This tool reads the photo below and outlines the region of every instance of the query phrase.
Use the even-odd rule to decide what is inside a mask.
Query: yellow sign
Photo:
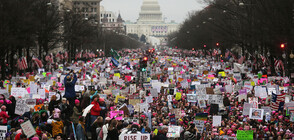
[[[182,99],[181,98],[181,94],[182,93],[178,92],[177,91],[175,99],[178,100]]]
[[[115,103],[118,103],[119,100],[125,100],[125,97],[123,96],[118,95],[117,97],[116,95]]]
[[[114,77],[115,76],[120,78],[120,73],[114,73]]]

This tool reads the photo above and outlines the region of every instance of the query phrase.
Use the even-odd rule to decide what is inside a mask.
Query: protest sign
[[[252,119],[262,120],[263,119],[264,111],[263,109],[250,108],[249,118]]]
[[[120,110],[121,111],[110,111],[110,118],[115,118],[117,120],[122,120],[123,119],[124,111]]]
[[[196,94],[187,94],[187,101],[190,102],[197,102],[197,99]]]
[[[208,113],[196,113],[195,120],[198,120],[207,121]]]
[[[256,97],[249,97],[248,100],[249,98],[249,103],[252,104],[253,104],[253,108],[258,108],[258,98]]]
[[[266,87],[259,86],[255,86],[254,91],[255,89],[255,95],[256,97],[265,98],[267,97],[267,92]]]
[[[5,140],[7,131],[7,126],[0,125],[0,140]]]
[[[37,91],[38,87],[35,83],[31,82],[30,85],[30,94],[37,94]]]
[[[170,137],[176,138],[180,137],[180,128],[181,130],[180,126],[168,126],[168,130],[167,137],[172,138]]]
[[[30,106],[35,106],[36,104],[36,99],[26,99],[25,103]]]
[[[204,121],[200,120],[194,120],[194,123],[199,132],[202,133],[203,131],[204,125]]]
[[[150,90],[151,96],[154,97],[158,97],[158,93],[157,89],[153,89],[155,88],[151,89]]]
[[[206,108],[206,104],[205,100],[201,99],[198,99],[198,104],[200,108]]]
[[[253,140],[253,130],[237,130],[237,139],[240,140]]]
[[[27,92],[25,88],[11,88],[11,95],[15,97],[25,97],[25,95]]]
[[[209,87],[206,87],[206,94],[214,94],[214,92],[213,88]]]
[[[264,110],[264,115],[267,113],[271,113],[271,107],[267,106],[263,106],[260,108]]]
[[[29,111],[30,109],[28,105],[26,104],[25,100],[17,100],[16,103],[15,110],[15,114],[19,115],[23,115],[24,113]]]
[[[136,92],[136,84],[130,84],[130,94],[132,94]]]
[[[120,140],[150,140],[150,134],[124,134],[120,136],[119,139]]]
[[[171,114],[175,114],[176,119],[177,118],[180,118],[181,114],[181,109],[179,108],[175,108],[177,109],[172,109],[171,112]]]
[[[254,107],[252,106],[254,105],[250,103],[246,103],[246,101],[243,106],[243,113],[242,111],[243,115],[249,115],[250,111],[250,108]]]
[[[23,133],[24,131],[24,133],[28,138],[35,135],[36,133],[36,132],[33,126],[32,125],[31,121],[29,120],[25,122],[21,124],[20,123]]]
[[[221,124],[222,116],[213,116],[213,126],[221,126]]]
[[[140,107],[139,105],[140,103],[140,99],[129,99],[129,104],[133,105],[134,109],[136,110],[134,111],[139,111]],[[148,103],[148,102],[147,101],[147,103]]]
[[[82,116],[85,117],[86,117],[86,116],[91,109],[91,108],[95,105],[91,104],[85,108],[83,113]]]

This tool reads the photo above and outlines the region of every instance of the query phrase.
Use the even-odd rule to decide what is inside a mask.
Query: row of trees
[[[27,57],[29,67],[28,71],[32,71],[30,61],[33,56],[37,57],[46,63],[45,58],[52,50],[58,47],[62,47],[64,51],[67,51],[69,55],[69,61],[75,58],[76,52],[83,50],[89,50],[93,51],[98,49],[102,49],[107,52],[110,48],[116,49],[127,48],[134,48],[139,47],[139,43],[128,37],[111,32],[104,32],[97,21],[93,18],[85,18],[81,12],[82,11],[76,11],[62,7],[59,4],[49,0],[0,0],[0,56],[1,72],[2,78],[6,75],[11,74],[15,74],[17,69],[16,66],[17,59],[21,57]]]
[[[273,55],[281,55],[283,50],[280,48],[280,44],[285,43],[286,45],[285,49],[292,50],[294,43],[294,22],[293,18],[294,0],[213,0],[206,0],[208,5],[205,9],[190,14],[188,19],[183,23],[179,31],[169,36],[169,44],[173,46],[178,46],[182,48],[189,49],[193,48],[198,49],[203,49],[205,44],[209,48],[216,48],[216,43],[220,43],[220,47],[229,48],[236,46],[242,47],[243,53],[247,51],[252,54],[257,53],[266,55],[268,52]]]

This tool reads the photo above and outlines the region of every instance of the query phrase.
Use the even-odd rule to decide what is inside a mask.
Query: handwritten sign
[[[237,139],[240,140],[253,140],[253,130],[248,130],[244,131],[240,130],[237,130]]]
[[[22,97],[25,97],[25,95],[27,92],[25,88],[11,88],[11,95],[15,97],[20,97],[18,96]]]
[[[33,126],[32,125],[31,121],[29,120],[21,124],[21,127],[25,135],[28,137],[34,136],[36,133],[36,132]]]
[[[116,120],[122,120],[123,119],[124,111],[120,110],[121,111],[110,111],[110,118],[114,118],[114,116]]]
[[[27,105],[25,100],[17,100],[15,108],[15,114],[19,115],[23,115],[24,113],[29,111],[30,109],[28,105]]]

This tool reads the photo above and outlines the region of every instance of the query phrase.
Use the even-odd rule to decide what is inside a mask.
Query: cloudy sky
[[[159,4],[160,4],[162,13],[163,13],[163,17],[166,17],[166,21],[174,20],[179,23],[183,22],[187,16],[189,12],[202,9],[206,6],[204,4],[200,2],[202,0],[158,0]],[[123,19],[125,20],[129,20],[134,22],[138,18],[140,9],[143,2],[143,0],[102,0],[101,5],[104,6],[105,10],[108,11],[112,11],[116,14],[121,13]]]

